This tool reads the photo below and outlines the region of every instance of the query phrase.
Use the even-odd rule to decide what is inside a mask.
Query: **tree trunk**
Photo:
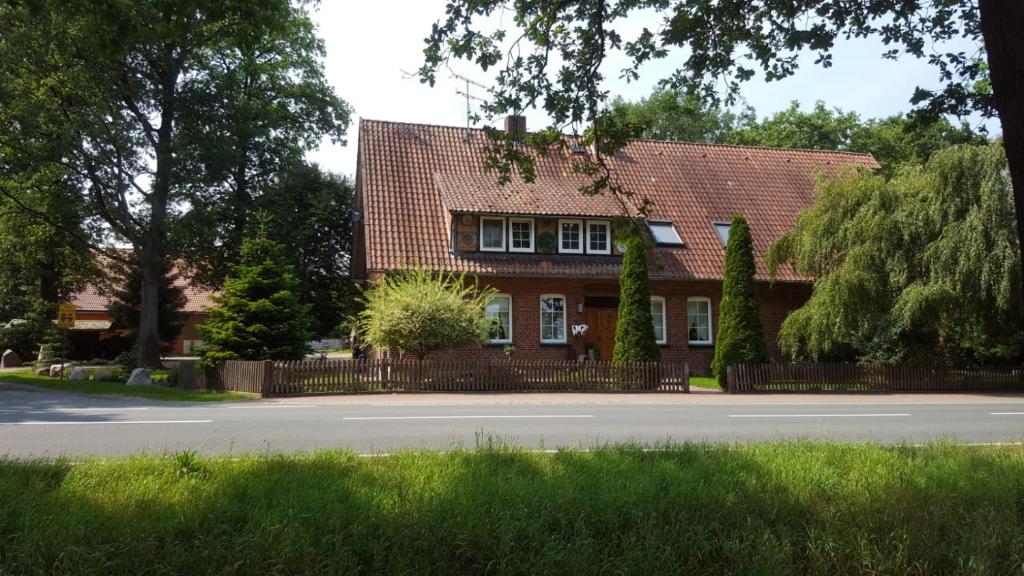
[[[979,0],[982,33],[985,45],[995,105],[999,113],[1003,134],[1003,142],[1008,162],[1014,195],[1017,228],[1021,254],[1024,263],[1024,29],[1024,3],[1020,0]]]
[[[162,264],[165,257],[167,208],[171,187],[173,154],[172,139],[175,114],[176,85],[179,73],[175,70],[166,73],[162,79],[161,114],[155,149],[156,169],[153,186],[148,201],[150,208],[150,222],[141,245],[140,263],[143,277],[138,343],[140,368],[162,368],[160,356],[159,315],[159,287],[163,270]]]

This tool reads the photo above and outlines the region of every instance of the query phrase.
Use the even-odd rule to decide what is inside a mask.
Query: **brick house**
[[[120,331],[113,330],[108,310],[111,300],[99,286],[90,284],[70,299],[76,308],[76,324],[70,331],[74,358],[80,359],[103,358],[111,359],[129,346],[128,341],[120,336]],[[179,276],[174,283],[183,289],[186,301],[182,311],[185,315],[185,323],[181,332],[174,342],[164,343],[167,355],[192,355],[193,349],[202,345],[198,328],[208,317],[207,309],[214,305],[212,297],[216,292],[191,286],[185,278]]]
[[[489,345],[457,354],[501,358],[505,345],[515,346],[515,357],[550,359],[574,358],[592,348],[602,360],[612,358],[622,253],[611,226],[613,216],[638,214],[635,199],[623,204],[606,194],[586,197],[578,189],[585,180],[571,172],[572,155],[589,153],[579,148],[537,158],[537,180],[529,185],[516,178],[500,187],[496,174],[484,169],[486,136],[480,131],[454,127],[361,120],[359,133],[353,275],[364,281],[406,266],[466,273],[501,292],[487,309],[497,322]],[[784,317],[807,300],[812,284],[790,270],[782,270],[770,283],[763,256],[773,241],[792,228],[798,214],[813,204],[815,177],[849,165],[875,169],[879,164],[868,154],[764,148],[644,140],[633,142],[609,161],[612,171],[628,191],[651,202],[646,224],[656,245],[650,256],[652,311],[663,359],[686,360],[696,371],[706,371],[712,360],[729,221],[739,212],[750,222],[757,261],[758,298],[770,351],[778,358],[777,334]],[[517,121],[510,117],[506,129]]]

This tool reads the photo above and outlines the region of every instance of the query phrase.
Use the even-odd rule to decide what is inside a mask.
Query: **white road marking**
[[[0,425],[89,425],[134,424],[187,424],[212,423],[212,420],[123,420],[121,421],[114,420],[110,421],[30,421],[7,423],[0,423]]]
[[[1024,415],[1024,412],[991,412],[988,414],[993,415]]]
[[[468,415],[422,416],[383,416],[361,417],[343,417],[342,420],[446,420],[469,419],[526,419],[549,418],[593,418],[593,415],[566,414],[568,415]]]
[[[64,412],[109,412],[130,411],[149,410],[151,407],[111,407],[107,408],[54,408],[50,410]]]
[[[317,404],[297,404],[293,405],[285,404],[278,404],[274,405],[249,405],[241,406],[243,405],[234,406],[236,405],[226,406],[230,409],[265,409],[288,408],[315,408],[321,406]]]
[[[849,417],[908,417],[912,415],[908,413],[862,413],[858,414],[846,413],[837,413],[833,414],[747,414],[729,415],[730,418],[826,418]]]

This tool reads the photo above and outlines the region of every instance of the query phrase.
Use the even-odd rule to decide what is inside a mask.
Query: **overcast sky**
[[[403,74],[414,71],[422,64],[423,38],[428,34],[432,23],[443,17],[446,0],[324,0],[314,15],[327,48],[326,73],[336,92],[355,109],[346,147],[326,143],[308,157],[330,171],[354,176],[359,118],[451,125],[466,125],[466,100],[455,92],[466,88],[463,82],[441,76],[433,89]],[[909,98],[916,86],[936,87],[937,72],[925,62],[911,59],[895,62],[879,59],[884,48],[875,40],[860,40],[841,43],[834,52],[832,69],[811,66],[810,60],[791,78],[771,84],[756,80],[744,84],[743,97],[762,117],[786,107],[794,99],[809,109],[817,99],[846,111],[856,111],[866,118],[886,116],[910,109]],[[642,69],[640,82],[630,83],[611,79],[607,86],[612,92],[633,101],[649,94],[654,84],[672,69],[672,62],[666,61]],[[529,127],[544,125],[546,118],[541,111],[526,112]],[[458,71],[486,85],[488,77],[468,65]],[[657,25],[642,16],[630,21],[630,28]],[[621,68],[621,61],[613,61],[609,71]]]

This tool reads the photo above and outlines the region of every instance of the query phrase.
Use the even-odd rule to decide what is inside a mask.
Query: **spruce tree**
[[[712,367],[720,385],[726,388],[727,366],[743,363],[762,363],[768,361],[764,334],[754,288],[755,266],[751,234],[746,219],[741,215],[735,215],[731,223],[725,259],[725,270],[719,315],[717,340]]]
[[[141,315],[141,298],[142,270],[137,260],[132,259],[131,264],[111,263],[112,272],[107,293],[111,296],[108,312],[115,328],[126,330],[129,338],[134,342],[137,336]],[[186,322],[186,317],[183,310],[187,302],[183,288],[175,283],[179,274],[165,261],[162,265],[162,274],[158,289],[159,298],[158,317],[158,331],[162,347],[167,347],[177,339]]]
[[[222,294],[214,299],[218,306],[212,309],[209,320],[201,327],[206,348],[204,359],[210,363],[231,359],[258,360],[294,360],[303,358],[307,350],[310,323],[308,307],[301,303],[298,296],[300,287],[293,270],[289,264],[280,245],[262,235],[242,241],[240,262],[231,267],[231,273],[225,281]]]
[[[648,243],[638,234],[633,234],[627,241],[627,249],[624,256],[620,278],[620,293],[613,359],[617,363],[628,362],[654,362],[660,360],[660,353],[655,336],[651,311],[651,296],[648,277],[647,256]]]

